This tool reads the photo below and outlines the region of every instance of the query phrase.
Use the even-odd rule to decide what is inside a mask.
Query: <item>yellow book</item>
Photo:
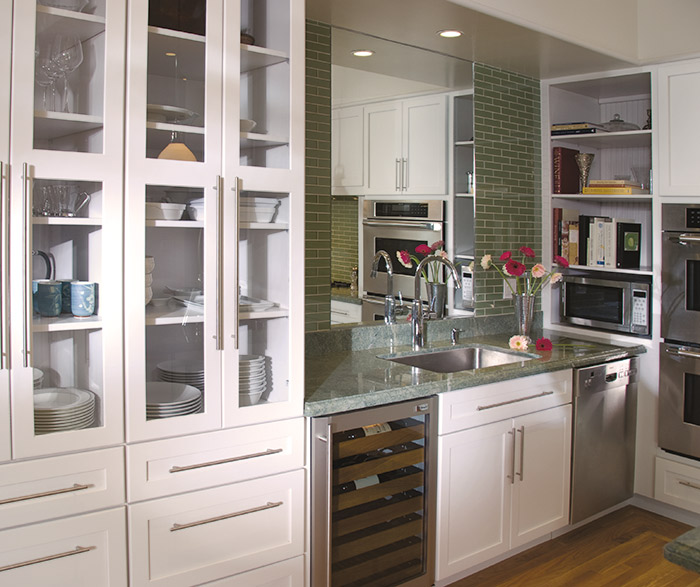
[[[581,190],[583,194],[598,195],[623,195],[648,194],[650,190],[632,187],[585,187]]]

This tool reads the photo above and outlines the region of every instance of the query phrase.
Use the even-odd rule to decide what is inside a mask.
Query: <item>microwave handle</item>
[[[392,227],[403,228],[420,229],[436,231],[442,230],[441,223],[425,222],[395,221],[371,220],[363,220],[363,226],[386,227]]]
[[[678,242],[683,245],[688,244],[700,244],[700,234],[683,233],[678,236]]]
[[[692,358],[696,359],[700,358],[700,352],[694,351],[687,349],[683,348],[667,347],[666,349],[666,353],[678,356]]]

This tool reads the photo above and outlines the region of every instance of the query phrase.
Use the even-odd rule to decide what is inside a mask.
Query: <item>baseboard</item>
[[[677,521],[695,527],[700,525],[700,514],[696,513],[644,496],[635,494],[633,498],[630,500],[632,505]]]

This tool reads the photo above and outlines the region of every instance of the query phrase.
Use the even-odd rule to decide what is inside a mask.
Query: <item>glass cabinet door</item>
[[[125,3],[120,0],[33,0],[15,3],[13,49],[11,165],[11,223],[10,262],[17,279],[11,279],[13,457],[26,457],[123,442],[122,261],[123,126]]]
[[[128,439],[134,441],[215,429],[221,427],[221,349],[223,345],[223,200],[226,187],[221,169],[221,137],[222,119],[221,77],[222,0],[175,2],[134,0],[130,5],[130,20],[128,84],[132,89],[127,102],[127,143],[126,260],[125,287],[128,318],[126,322]]]

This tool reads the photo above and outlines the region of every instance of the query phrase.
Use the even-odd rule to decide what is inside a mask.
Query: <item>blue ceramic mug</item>
[[[71,284],[77,281],[73,279],[59,279],[62,287],[62,313],[70,314],[72,312],[71,307]]]
[[[61,312],[62,301],[61,288],[61,283],[54,280],[33,280],[33,307],[36,312],[43,316],[52,317],[59,316]]]
[[[75,281],[70,284],[71,290],[71,311],[74,317],[86,317],[94,314],[96,307],[96,285],[94,282],[80,281]]]

